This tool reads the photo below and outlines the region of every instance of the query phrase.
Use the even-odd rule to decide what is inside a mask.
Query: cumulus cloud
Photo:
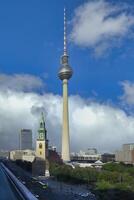
[[[132,28],[134,24],[134,16],[128,12],[128,6],[123,4],[117,3],[119,4],[112,4],[112,3],[105,0],[101,0],[97,1],[89,1],[83,4],[76,9],[72,21],[72,29],[71,34],[70,36],[72,41],[77,45],[88,48],[93,48],[96,54],[100,55],[101,54],[108,48],[113,46],[119,44],[118,42],[124,37],[130,36],[130,33],[132,33]]]
[[[85,150],[90,147],[95,147],[102,151],[113,151],[119,148],[121,144],[134,141],[134,117],[126,114],[122,109],[106,104],[87,100],[79,96],[69,96],[69,109],[70,129],[71,151],[78,151],[81,149]],[[0,90],[0,149],[13,149],[18,148],[19,140],[19,133],[21,128],[29,128],[33,130],[33,134],[34,144],[37,136],[38,125],[39,125],[40,114],[42,111],[45,113],[46,125],[48,133],[47,132],[50,143],[57,146],[59,151],[61,148],[62,110],[62,98],[61,96],[48,93],[40,94],[33,92],[26,92],[18,90],[10,89],[7,86],[8,90]]]
[[[76,149],[79,145],[80,148],[95,147],[102,151],[111,151],[119,148],[121,144],[134,141],[133,133],[134,129],[134,118],[130,116],[126,116],[128,115],[122,110],[118,108],[105,104],[101,104],[96,102],[92,102],[88,103],[84,100],[83,99],[83,104],[75,103],[78,102],[73,100],[74,96],[71,100],[70,98],[70,104],[73,104],[74,109],[71,113],[71,124],[72,138],[73,136],[72,142]],[[77,141],[74,144],[73,141]]]
[[[123,89],[123,95],[121,96],[121,100],[125,103],[129,105],[134,105],[134,83],[130,81],[126,80],[126,81],[120,83]]]
[[[16,74],[10,75],[4,74],[0,74],[0,90],[7,90],[24,91],[31,91],[36,90],[42,88],[44,84],[43,85],[43,81],[40,78],[33,75],[25,74]]]

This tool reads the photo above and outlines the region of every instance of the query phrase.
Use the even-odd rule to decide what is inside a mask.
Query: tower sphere
[[[73,72],[71,67],[69,66],[68,61],[68,56],[67,55],[63,55],[61,58],[61,64],[62,64],[60,68],[58,73],[58,77],[62,80],[66,79],[69,80],[72,76]]]

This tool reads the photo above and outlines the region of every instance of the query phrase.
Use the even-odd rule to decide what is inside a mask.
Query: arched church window
[[[39,146],[40,150],[42,148],[42,144],[40,142]]]

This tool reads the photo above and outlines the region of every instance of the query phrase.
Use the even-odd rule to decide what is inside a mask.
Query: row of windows
[[[72,157],[72,159],[77,160],[96,160],[100,158],[98,157]]]

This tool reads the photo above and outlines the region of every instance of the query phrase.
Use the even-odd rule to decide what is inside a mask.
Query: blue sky
[[[34,0],[30,1],[6,0],[4,1],[0,1],[0,69],[1,73],[6,73],[10,74],[17,73],[22,73],[31,74],[43,77],[45,76],[44,81],[46,84],[46,91],[55,93],[56,94],[61,94],[60,82],[57,77],[57,72],[60,65],[60,56],[62,55],[63,43],[63,9],[66,5],[67,11],[68,22],[73,18],[75,9],[87,1],[77,0],[57,0],[39,0],[41,1]],[[97,98],[102,100],[111,99],[116,102],[118,97],[122,93],[122,89],[118,82],[128,80],[133,81],[134,53],[134,43],[125,37],[121,43],[121,47],[115,47],[108,49],[108,53],[105,52],[102,56],[98,57],[93,55],[92,49],[88,48],[82,48],[70,42],[69,46],[70,64],[74,70],[74,74],[69,85],[70,94],[78,94],[84,97],[93,97],[97,92]],[[68,35],[71,31],[71,26],[68,25]],[[129,5],[133,5],[132,1],[126,1]],[[118,6],[119,1],[116,3]]]

